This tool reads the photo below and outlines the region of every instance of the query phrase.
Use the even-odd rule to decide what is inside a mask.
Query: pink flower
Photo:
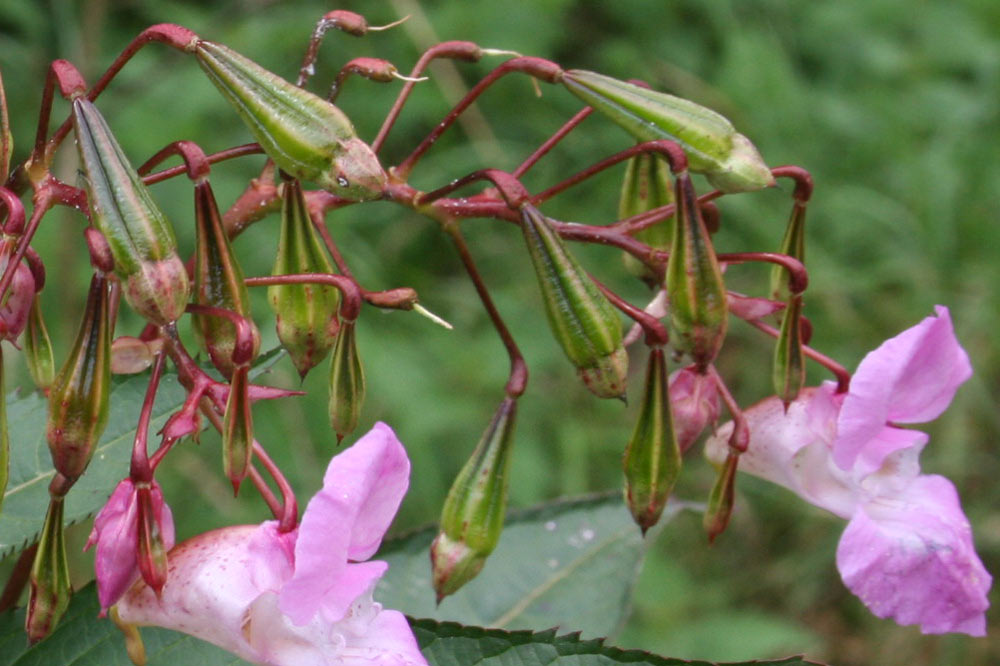
[[[398,611],[384,610],[372,598],[373,588],[388,566],[382,561],[367,561],[378,549],[408,487],[409,459],[390,427],[380,423],[354,445],[333,458],[327,470],[322,490],[311,499],[296,531],[280,533],[275,522],[218,529],[183,542],[169,553],[169,576],[159,598],[141,581],[131,588],[117,606],[121,619],[129,623],[158,625],[186,633],[215,644],[255,663],[294,666],[426,666],[405,617]]]
[[[837,394],[832,383],[804,390],[786,411],[778,397],[769,398],[745,410],[751,433],[750,449],[740,457],[739,469],[787,487],[804,499],[849,521],[837,549],[837,566],[846,585],[876,615],[905,625],[918,624],[923,633],[961,632],[976,636],[985,635],[985,614],[992,579],[975,552],[970,527],[952,482],[941,476],[920,474],[919,453],[929,438],[922,432],[898,427],[894,424],[924,422],[939,417],[972,371],[967,356],[955,338],[947,307],[937,306],[937,317],[930,317],[888,341],[863,359],[846,394]],[[708,458],[720,462],[726,456],[729,423],[705,444]]]
[[[138,560],[140,511],[138,492],[130,479],[125,479],[118,484],[105,505],[95,518],[93,529],[84,550],[97,546],[95,564],[99,600],[103,613],[121,597],[139,575],[139,564]],[[154,480],[149,488],[152,517],[165,549],[173,548],[175,537],[171,511],[164,501],[160,486]]]

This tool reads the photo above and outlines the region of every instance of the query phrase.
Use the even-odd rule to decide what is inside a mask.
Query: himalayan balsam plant
[[[554,633],[515,633],[408,618],[415,608],[383,608],[380,590],[419,585],[402,577],[376,590],[389,565],[375,555],[408,489],[411,456],[434,455],[428,447],[404,448],[408,423],[378,424],[357,438],[367,386],[356,321],[376,308],[415,311],[443,325],[406,285],[376,290],[360,283],[326,227],[329,211],[387,201],[436,221],[455,250],[508,356],[510,370],[495,413],[446,497],[419,592],[443,602],[493,565],[505,522],[518,403],[529,380],[528,365],[479,271],[463,232],[463,221],[481,217],[517,226],[535,275],[547,325],[582,384],[598,399],[623,399],[629,382],[641,401],[631,435],[623,431],[624,504],[642,535],[662,520],[686,458],[701,448],[717,472],[702,509],[706,536],[715,541],[730,523],[738,470],[773,482],[848,521],[834,558],[844,584],[876,615],[930,633],[984,634],[990,576],[975,553],[972,532],[950,480],[920,471],[919,456],[929,437],[905,426],[938,418],[973,371],[945,307],[871,351],[853,375],[809,345],[811,328],[804,316],[806,211],[814,186],[801,166],[769,166],[752,142],[717,112],[645,85],[457,40],[434,45],[404,77],[389,61],[366,57],[346,62],[327,98],[308,91],[320,42],[330,27],[361,37],[373,30],[359,14],[333,10],[317,24],[294,83],[235,51],[176,24],[156,24],[137,36],[93,83],[66,60],[52,61],[45,81],[36,138],[23,161],[14,160],[6,97],[0,96],[0,200],[2,204],[0,336],[21,352],[47,405],[34,426],[52,454],[47,512],[25,515],[8,481],[35,452],[8,434],[7,405],[0,401],[0,485],[11,498],[0,517],[29,525],[12,546],[20,554],[2,594],[5,611],[29,590],[23,616],[27,640],[39,650],[70,620],[122,629],[114,648],[145,664],[142,626],[158,626],[205,640],[255,664],[399,665],[489,663],[488,643],[518,652],[523,663],[666,663],[663,659]],[[175,48],[217,88],[219,105],[245,124],[248,143],[208,154],[194,140],[178,140],[149,156],[115,138],[115,109],[102,107],[101,94],[140,49]],[[530,77],[582,102],[582,109],[511,171],[484,168],[425,192],[409,184],[423,157],[475,100],[508,73]],[[295,442],[262,442],[255,436],[254,406],[259,400],[294,399],[299,391],[255,383],[262,362],[261,331],[270,326],[300,377],[327,363],[332,458],[322,484],[303,509],[269,450]],[[219,470],[237,494],[249,487],[261,495],[274,517],[258,525],[226,526],[177,543],[172,510],[156,475],[175,449],[207,427],[220,432]],[[43,218],[58,205],[76,210],[93,274],[73,345],[54,351],[39,307],[47,260],[30,246]],[[380,156],[411,93],[433,60],[477,61],[502,58],[402,161],[387,165]],[[773,187],[779,178],[793,181],[791,217],[770,248],[719,254],[712,241],[723,220],[715,201]],[[774,349],[769,373],[775,394],[749,407],[739,406],[715,364],[733,317],[749,322]],[[536,192],[522,178],[590,116],[622,128],[623,148]],[[127,475],[93,491],[99,503],[77,510],[71,488],[85,482],[124,385],[134,390],[146,386],[120,462]],[[547,202],[617,164],[624,170],[616,220],[594,225],[556,220],[546,212]],[[361,138],[333,98],[351,75],[403,86],[374,138]],[[648,305],[631,303],[587,272],[572,250],[580,242],[623,250],[626,270],[652,290]],[[96,549],[96,602],[68,615],[73,592],[64,523],[96,513],[87,547]],[[231,247],[250,224],[277,216],[277,251],[271,275],[247,275]],[[213,170],[264,154],[263,170],[223,212],[210,186]],[[169,220],[157,204],[156,183],[186,177],[194,193],[194,220]],[[728,291],[724,272],[751,261],[772,264],[770,287],[754,297]],[[78,159],[79,181],[72,185],[53,175],[53,160],[68,154]],[[148,438],[168,383],[180,390],[150,448]],[[834,380],[806,387],[806,363],[827,368]],[[195,247],[179,247],[174,226],[194,223]],[[248,292],[265,286],[271,312],[254,312]],[[115,327],[123,307],[146,322],[136,331]]]

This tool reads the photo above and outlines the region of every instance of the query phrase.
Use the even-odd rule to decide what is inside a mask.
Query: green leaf
[[[479,576],[437,607],[430,581],[429,545],[438,530],[431,527],[385,543],[378,556],[391,564],[374,597],[386,607],[398,609],[410,616],[459,621],[469,624],[511,629],[559,626],[593,636],[605,636],[615,631],[627,616],[633,586],[646,546],[619,493],[547,504],[509,517],[498,545]],[[660,523],[666,523],[683,505],[670,503]]]
[[[0,559],[20,550],[37,540],[48,504],[48,485],[54,474],[45,434],[48,408],[46,399],[37,392],[21,396],[8,395],[8,426],[11,445],[10,476],[0,516]],[[65,523],[69,525],[87,519],[103,506],[115,485],[127,475],[132,444],[149,374],[145,373],[115,379],[110,398],[110,411],[107,426],[86,472],[69,492],[65,505]],[[173,373],[162,378],[151,420],[151,432],[158,432],[170,414],[182,406],[186,393]],[[261,356],[250,376],[258,375],[282,355],[277,349]]]
[[[522,631],[507,631],[464,626],[450,622],[441,623],[431,620],[410,620],[422,651],[431,666],[611,666],[615,664],[630,664],[634,666],[719,666],[710,662],[664,658],[637,650],[628,650],[604,645],[604,639],[581,640],[579,633],[557,636],[554,629],[542,632]],[[790,657],[782,660],[742,662],[728,666],[822,666],[799,657]]]
[[[46,640],[29,647],[24,632],[24,609],[0,614],[0,666],[133,666],[126,652],[122,635],[110,619],[98,619],[99,608],[95,584],[90,584],[75,594],[66,613],[55,630]],[[234,666],[248,664],[227,651],[184,634],[157,628],[143,628],[141,632],[147,655],[147,666]]]

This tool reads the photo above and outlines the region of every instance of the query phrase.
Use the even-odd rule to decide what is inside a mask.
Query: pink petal
[[[335,607],[346,613],[342,595],[335,590],[349,560],[364,560],[374,554],[391,522],[408,487],[409,461],[401,444],[387,425],[378,422],[373,429],[352,446],[333,458],[326,472],[323,489],[309,501],[301,521],[295,551],[295,573],[280,594],[280,609],[298,625],[306,623],[322,607],[332,612]]]
[[[670,379],[669,394],[675,432],[681,450],[685,451],[693,445],[707,425],[713,423],[718,419],[720,408],[718,392],[714,378],[697,372],[693,366],[688,366],[673,373]]]
[[[94,527],[85,548],[89,548],[96,544],[95,573],[97,580],[99,601],[103,612],[119,599],[138,576],[136,550],[138,541],[137,530],[137,507],[133,485],[128,478],[118,484],[105,505],[95,518]]]
[[[864,447],[859,453],[851,471],[860,479],[878,471],[883,465],[890,454],[905,449],[912,448],[919,452],[926,444],[929,438],[927,434],[921,431],[887,426],[881,429]],[[914,471],[919,473],[919,464]]]
[[[259,526],[234,526],[211,531],[183,542],[169,552],[167,581],[162,590],[160,598],[141,580],[132,586],[117,605],[122,621],[140,625],[151,624],[186,633],[219,646],[251,661],[258,662],[259,657],[246,641],[243,631],[248,608],[261,593],[254,583],[251,573],[254,563],[248,545]]]
[[[877,617],[892,617],[900,625],[919,625],[923,633],[959,632],[977,636],[985,635],[985,611],[989,605],[987,594],[992,580],[975,552],[970,528],[953,485],[942,476],[919,476],[899,496],[878,498],[862,506],[848,524],[837,549],[837,565],[846,586],[863,601]]]
[[[426,661],[420,651],[411,629],[404,615],[395,610],[383,610],[372,621],[364,635],[356,637],[349,645],[359,653],[357,657],[343,659],[343,666],[370,666],[374,665],[397,666],[426,666]]]
[[[864,448],[876,438],[887,422],[916,423],[932,420],[941,414],[951,401],[959,385],[968,379],[972,372],[967,355],[956,340],[947,307],[936,306],[937,317],[927,317],[917,325],[886,341],[863,359],[852,379],[848,396],[845,400],[838,424],[838,434],[834,446],[834,460],[844,470],[850,469]]]
[[[735,292],[727,291],[727,305],[731,313],[742,319],[750,321],[757,320],[771,315],[787,307],[785,303],[766,298],[751,297]]]

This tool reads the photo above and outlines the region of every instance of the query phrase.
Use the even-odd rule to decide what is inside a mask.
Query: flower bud
[[[49,635],[67,609],[72,591],[63,530],[63,498],[51,496],[49,505],[30,575],[30,588],[26,619],[26,631],[30,642],[35,643]]]
[[[625,219],[673,203],[674,197],[669,167],[665,159],[658,155],[644,153],[632,157],[628,164],[619,202],[618,215],[619,219]],[[668,250],[672,239],[675,217],[668,218],[634,233],[633,237],[657,250]],[[623,253],[626,270],[646,282],[655,286],[658,276],[647,266],[630,253]]]
[[[23,341],[26,364],[37,387],[43,390],[48,390],[54,379],[54,357],[51,341],[41,312],[39,294],[36,293],[29,312],[27,324]]]
[[[670,381],[669,394],[672,411],[675,434],[681,451],[686,452],[695,442],[706,426],[716,421],[720,413],[720,407],[717,387],[714,378],[709,375],[698,372],[695,366],[689,366],[674,373]]]
[[[625,393],[628,358],[622,340],[622,324],[618,313],[605,296],[600,292],[568,250],[545,216],[532,205],[526,203],[522,208],[522,228],[529,252],[539,283],[547,316],[552,332],[589,390],[599,397],[621,398]]]
[[[725,117],[707,108],[684,99],[588,71],[570,70],[563,72],[563,82],[571,92],[641,141],[670,140],[679,144],[686,153],[692,171],[705,174],[714,187],[729,193],[754,190],[773,185],[774,178],[755,147],[744,135],[738,133]]]
[[[723,465],[720,469],[715,483],[710,493],[706,510],[703,517],[703,525],[711,543],[726,529],[730,519],[734,502],[735,473],[738,465],[739,456],[730,450]]]
[[[340,301],[340,292],[333,286],[314,284],[292,284],[268,287],[269,302],[276,315],[278,337],[302,377],[324,358],[334,343],[338,328],[337,311]],[[334,267],[313,226],[299,182],[293,181],[284,184],[280,237],[277,256],[272,273],[278,275],[309,273],[333,274]]]
[[[726,293],[719,264],[708,232],[701,217],[695,192],[687,173],[680,173],[676,179],[677,219],[666,275],[666,289],[669,299],[669,322],[671,330],[671,342],[676,349],[691,356],[699,370],[703,370],[715,359],[724,339],[728,321]]]
[[[236,494],[242,481],[248,475],[252,459],[253,427],[249,390],[248,365],[241,365],[234,370],[230,383],[229,393],[223,420],[222,442],[224,473],[230,480]]]
[[[806,203],[797,200],[794,204],[779,251],[779,253],[787,255],[804,262],[805,256],[805,219]],[[782,266],[777,264],[772,267],[770,283],[772,300],[784,302],[790,302],[792,295],[789,288],[790,275],[788,270]]]
[[[75,480],[84,472],[107,422],[110,387],[110,345],[109,297],[106,278],[98,272],[92,279],[86,308],[81,326],[69,356],[52,383],[49,394],[49,417],[46,434],[55,469],[69,480]]]
[[[633,517],[644,533],[658,521],[681,470],[681,451],[674,433],[668,391],[666,365],[663,349],[658,347],[651,349],[647,370],[645,389],[637,421],[623,458],[623,468],[625,475],[625,497]]]
[[[259,333],[250,315],[250,303],[242,270],[234,255],[209,183],[206,179],[195,186],[195,205],[197,236],[194,281],[194,302],[200,305],[222,308],[237,313],[245,319],[252,328],[254,341],[251,357],[256,357],[260,343]],[[232,376],[235,366],[232,358],[237,336],[236,326],[227,318],[198,313],[192,313],[192,326],[200,343],[206,350],[212,363],[227,380]]]
[[[509,473],[517,404],[515,398],[507,397],[501,403],[471,456],[456,478],[446,499],[442,512],[439,533],[431,546],[432,578],[438,601],[455,592],[478,574],[499,541],[506,510]]]
[[[785,311],[775,349],[772,370],[772,380],[775,391],[786,407],[797,397],[805,382],[805,357],[803,347],[801,319],[802,295],[793,295]]]
[[[380,198],[386,182],[386,176],[373,151],[357,136],[349,119],[334,105],[308,91],[295,86],[221,44],[200,40],[195,45],[194,52],[202,68],[243,119],[262,148],[277,166],[292,176],[316,183],[337,196],[358,201]]]
[[[124,296],[133,309],[153,324],[162,325],[176,321],[182,314],[188,301],[190,286],[186,270],[176,251],[176,243],[171,225],[152,199],[146,187],[128,161],[104,120],[93,104],[82,96],[73,100],[74,124],[80,156],[86,180],[89,206],[94,225],[106,239],[114,260],[115,272],[122,281]]]
[[[36,282],[30,268],[22,261],[16,268],[8,290],[0,298],[0,340],[15,341],[27,325],[32,304],[35,299]],[[15,251],[16,239],[5,235],[0,242],[0,276],[6,271],[9,261]]]
[[[342,325],[331,356],[329,391],[329,414],[331,425],[338,438],[338,443],[357,427],[365,396],[366,388],[364,370],[357,348],[355,322],[346,320]]]

